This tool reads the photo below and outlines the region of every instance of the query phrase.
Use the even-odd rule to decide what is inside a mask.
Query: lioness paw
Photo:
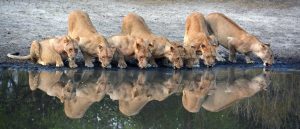
[[[249,64],[253,64],[255,62],[252,60],[247,60],[246,63]]]
[[[79,66],[77,64],[73,63],[68,65],[70,66],[68,67],[73,68],[77,68]]]
[[[159,66],[154,62],[150,63],[152,64],[147,64],[147,67],[154,67],[155,68]]]
[[[38,60],[38,63],[44,66],[48,64],[40,60]]]
[[[90,68],[94,67],[94,64],[90,63],[86,63],[85,66]]]
[[[57,62],[56,67],[63,67],[65,65],[62,63],[58,63]]]
[[[119,68],[123,68],[122,69],[127,67],[127,66],[126,62],[119,62],[118,65]]]
[[[230,62],[235,63],[237,62],[236,59],[229,59]]]
[[[217,61],[224,62],[227,60],[225,59],[221,56],[217,57],[219,56],[216,57]]]

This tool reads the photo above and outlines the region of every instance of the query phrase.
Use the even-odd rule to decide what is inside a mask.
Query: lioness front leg
[[[217,49],[216,56],[217,61],[221,61],[222,62],[226,61],[220,53],[219,49],[218,51]]]
[[[92,61],[93,57],[84,52],[82,52],[84,59],[86,68],[87,67],[94,67],[94,65]]]
[[[31,59],[33,62],[37,62],[40,58],[40,45],[38,41],[34,40],[31,45],[30,51]]]
[[[69,61],[69,66],[70,68],[74,68],[78,67],[78,66],[75,61],[76,60],[70,60],[69,58],[68,63]]]
[[[124,53],[120,53],[122,52],[118,49],[116,50],[117,54],[116,52],[118,60],[118,67],[121,68],[126,68],[127,66],[126,61],[125,63],[125,58],[123,54]]]
[[[60,55],[58,53],[56,56],[55,54],[56,63],[56,67],[63,67],[64,65],[63,61]]]
[[[245,53],[245,59],[247,64],[255,63],[253,62],[255,61],[251,60],[250,55],[250,53]]]
[[[229,44],[229,61],[235,63],[236,63],[236,51],[234,47],[235,46],[233,46]]]
[[[157,63],[156,63],[154,58],[152,58],[154,57],[150,58],[149,63],[151,68],[152,67],[158,67]]]

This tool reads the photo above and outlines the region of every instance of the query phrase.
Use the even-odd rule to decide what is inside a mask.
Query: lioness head
[[[110,68],[111,66],[111,64],[110,64],[113,58],[114,54],[116,50],[116,48],[114,47],[108,47],[104,45],[99,45],[98,48],[98,54],[99,62],[101,62],[101,66],[104,68]]]
[[[201,58],[203,60],[205,65],[209,67],[212,67],[216,62],[216,50],[217,46],[218,46],[216,42],[217,42],[215,37],[213,36],[207,36],[203,34],[204,35],[199,35],[199,39],[198,37],[194,44],[196,45],[195,47],[197,48],[196,53],[201,53],[200,59]]]
[[[273,64],[274,58],[273,53],[270,47],[270,44],[268,44],[258,43],[260,44],[256,46],[256,49],[254,53],[260,58],[261,58],[264,64],[264,66],[269,66]]]
[[[114,54],[116,50],[116,48],[114,47],[110,47],[107,42],[107,41],[104,37],[100,36],[97,36],[96,40],[98,44],[97,51],[99,52],[97,53],[98,55],[99,62],[101,62],[101,66],[104,68],[110,68],[111,66],[110,64],[113,58]]]
[[[136,38],[134,42],[134,45],[135,57],[138,61],[138,66],[141,68],[146,68],[148,64],[148,59],[152,58],[151,57],[151,53],[148,47],[148,43],[141,38]]]
[[[74,40],[68,36],[64,36],[66,37],[63,37],[63,47],[65,52],[69,59],[70,60],[75,60],[75,58],[78,52],[78,44],[76,40]]]
[[[177,45],[175,46],[179,49],[180,55],[181,56],[183,61],[185,61],[182,63],[184,63],[186,67],[191,68],[199,64],[199,59],[196,53],[196,48],[193,46],[188,45],[182,46],[181,43],[177,42],[171,42],[175,45]]]
[[[173,67],[178,69],[182,67],[183,67],[182,55],[180,49],[182,49],[182,46],[177,46],[173,44],[169,44],[171,45],[166,45],[165,50],[165,54],[164,54],[167,59],[173,64]]]
[[[196,52],[196,48],[193,46],[191,46],[187,45],[189,46],[184,46],[184,56],[183,58],[185,62],[184,62],[186,66],[186,67],[191,68],[197,65],[199,65],[199,56],[201,56],[197,54],[200,54]]]

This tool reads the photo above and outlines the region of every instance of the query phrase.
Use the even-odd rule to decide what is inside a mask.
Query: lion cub
[[[30,54],[26,56],[19,56],[11,54],[7,54],[8,57],[13,59],[28,60],[30,59],[35,62],[42,65],[49,65],[56,64],[56,67],[60,67],[64,66],[63,59],[67,57],[67,58],[69,62],[69,67],[73,68],[77,68],[77,64],[75,62],[75,58],[77,54],[78,49],[78,45],[77,42],[68,36],[61,36],[63,37],[58,37],[46,39],[41,41],[33,41],[30,48]]]
[[[126,56],[126,59],[137,59],[138,63],[138,66],[141,68],[146,68],[148,65],[148,59],[151,58],[151,53],[148,48],[148,45],[143,39],[136,37],[128,35],[116,35],[108,38],[108,42],[111,46],[115,47],[120,51],[123,56],[120,56],[118,61],[120,65],[122,62],[126,65],[125,61],[124,56]]]
[[[80,10],[75,10],[77,11],[73,11],[69,14],[68,21],[68,34],[73,38],[78,39],[80,49],[83,55],[85,62],[85,66],[88,67],[94,67],[93,62],[94,57],[98,57],[99,61],[100,63],[101,61],[101,66],[105,68],[110,68],[112,64],[110,64],[116,50],[116,48],[114,48],[110,47],[106,40],[104,36],[103,36],[99,33],[97,31],[93,25],[87,13]]]

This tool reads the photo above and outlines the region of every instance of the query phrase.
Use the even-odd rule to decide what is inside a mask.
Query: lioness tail
[[[25,60],[27,60],[31,59],[31,55],[22,56],[18,56],[18,53],[9,53],[8,52],[7,57],[14,59]]]

